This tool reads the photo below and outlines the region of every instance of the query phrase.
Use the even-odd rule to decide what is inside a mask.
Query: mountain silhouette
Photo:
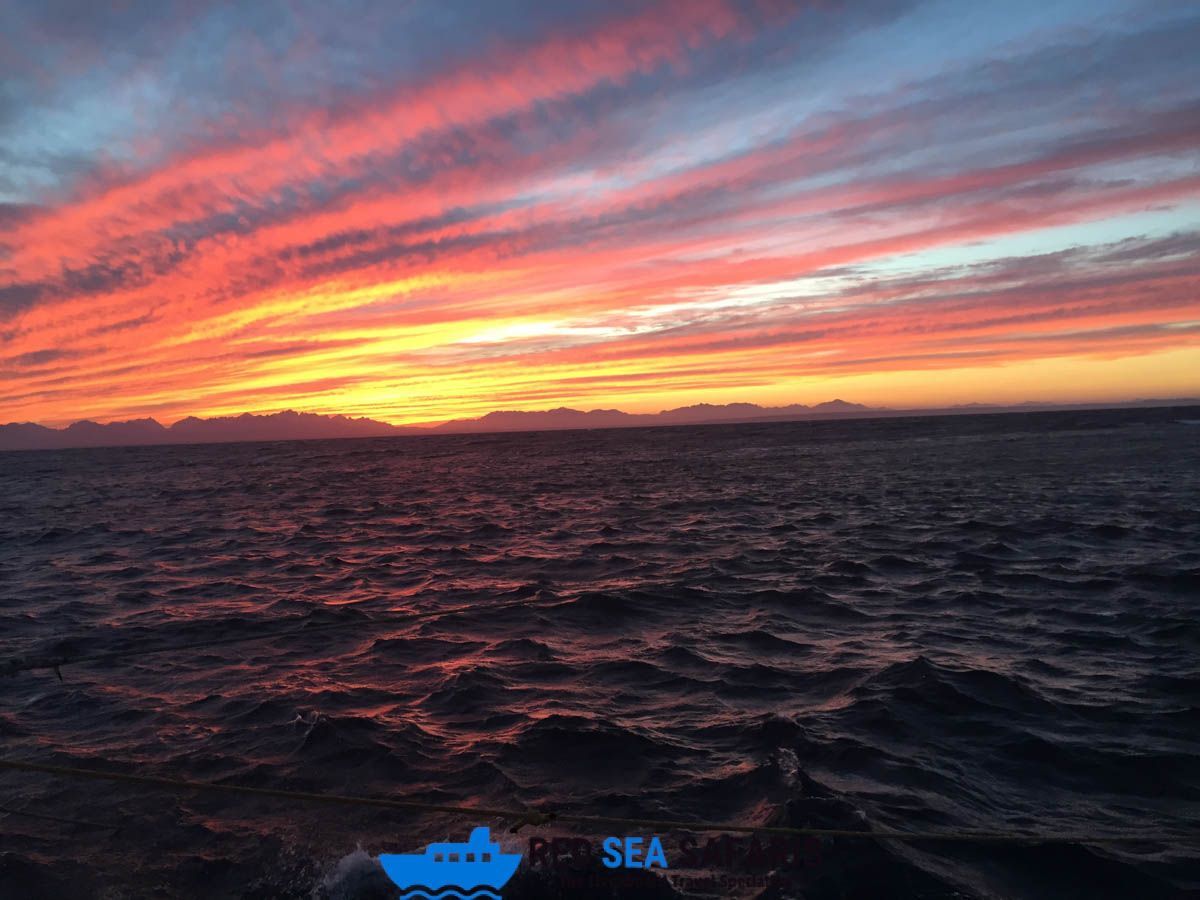
[[[496,411],[476,419],[460,419],[433,426],[397,426],[373,419],[286,411],[262,415],[246,413],[235,417],[198,418],[190,415],[168,427],[151,418],[101,424],[83,419],[59,430],[32,423],[12,423],[0,426],[0,450],[63,449],[87,447],[377,437],[409,434],[578,429],[769,420],[869,411],[868,407],[837,400],[811,407],[798,404],[781,407],[763,407],[751,403],[701,404],[650,414],[632,414],[615,409],[579,410],[565,407],[543,411]]]
[[[366,418],[351,418],[341,415],[329,416],[288,410],[270,415],[243,414],[235,417],[218,417],[207,419],[188,417],[166,427],[151,418],[101,424],[85,420],[74,423],[62,429],[54,429],[31,423],[14,423],[0,426],[0,450],[45,449],[63,449],[85,447],[319,439],[390,436],[416,432],[423,433],[425,429],[405,428]]]
[[[750,403],[736,403],[717,405],[704,403],[647,414],[628,413],[614,409],[600,409],[585,411],[564,407],[543,411],[496,411],[476,419],[453,420],[435,427],[438,432],[471,432],[549,430],[580,428],[639,427],[661,425],[708,424],[724,422],[774,421],[842,414],[870,413],[873,408],[840,400],[834,400],[811,407],[799,404],[777,407],[765,407]]]
[[[211,442],[262,441],[392,436],[420,430],[400,427],[368,418],[351,418],[341,415],[331,416],[288,410],[270,415],[243,414],[236,417],[220,417],[205,419],[190,416],[177,422],[167,430],[172,442],[200,443]]]
[[[652,413],[629,413],[616,409],[581,410],[565,407],[541,411],[494,411],[478,418],[454,420],[431,426],[398,426],[372,419],[285,411],[269,414],[252,414],[204,419],[190,416],[165,427],[152,417],[104,424],[83,419],[59,430],[30,422],[0,425],[0,451],[64,449],[88,447],[383,437],[387,436],[691,425],[895,416],[923,416],[1160,406],[1195,406],[1200,400],[1193,398],[1136,400],[1112,403],[1060,404],[1030,402],[1012,405],[971,404],[937,409],[893,409],[867,406],[836,399],[811,406],[800,404],[773,407],[747,403],[711,404],[703,403]]]

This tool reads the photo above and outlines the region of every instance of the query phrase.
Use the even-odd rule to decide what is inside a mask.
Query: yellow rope
[[[659,831],[678,831],[784,835],[801,837],[920,841],[1111,844],[1116,843],[1200,843],[1200,832],[1189,834],[1152,833],[1108,835],[1080,834],[1025,834],[977,831],[904,832],[900,831],[858,831],[847,829],[744,825],[698,821],[682,821],[629,817],[619,817],[441,804],[402,799],[306,792],[67,767],[20,760],[0,760],[0,769],[40,773],[64,777],[139,784],[180,791],[189,790],[273,798],[303,802],[458,814],[475,817],[497,818],[516,822],[515,830],[525,824],[547,824],[554,821],[594,827],[633,826]]]

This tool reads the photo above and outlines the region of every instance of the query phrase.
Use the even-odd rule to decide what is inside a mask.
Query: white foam
[[[376,858],[365,851],[360,845],[355,850],[341,858],[323,878],[314,890],[313,897],[323,900],[350,900],[364,895],[369,887],[377,884],[382,870]]]

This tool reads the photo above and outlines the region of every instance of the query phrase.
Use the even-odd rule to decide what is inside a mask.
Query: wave
[[[152,773],[499,809],[539,806],[624,817],[687,818],[851,828],[1010,828],[1102,832],[1186,830],[1200,794],[1197,655],[1200,649],[1200,528],[1193,502],[1200,485],[1190,431],[1173,425],[1086,430],[982,416],[938,423],[896,422],[539,436],[433,437],[400,446],[390,441],[151,449],[128,454],[10,455],[0,476],[0,647],[5,655],[78,654],[254,635],[332,621],[359,627],[79,667],[7,680],[0,729],[6,752],[95,767],[130,759]],[[55,853],[80,895],[193,895],[253,884],[258,896],[311,897],[321,861],[356,844],[417,847],[459,828],[442,817],[193,798],[175,805],[121,787],[102,794],[32,777],[14,783],[10,807],[93,821],[98,801],[121,810],[128,833],[159,848],[149,860],[110,853],[101,836],[81,832]],[[843,884],[869,897],[885,882],[894,896],[1042,897],[1033,875],[1044,865],[1068,894],[1071,875],[1101,899],[1140,879],[1139,897],[1165,897],[1196,887],[1184,847],[1086,848],[887,847],[850,841],[825,843],[812,886]],[[0,882],[41,886],[45,832],[9,814]],[[365,861],[350,880],[321,897],[396,896]],[[373,624],[378,616],[407,608],[456,611],[407,626]],[[526,597],[528,608],[493,608]]]
[[[452,886],[445,887],[438,890],[427,888],[422,885],[402,889],[401,900],[452,900],[496,900],[501,900],[501,895],[490,887],[485,886],[468,889]]]

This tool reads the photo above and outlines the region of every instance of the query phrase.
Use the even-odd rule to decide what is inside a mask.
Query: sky
[[[891,407],[1200,396],[1200,9],[1193,4],[1075,0],[973,4],[943,0],[595,2],[397,0],[389,3],[95,3],[76,1],[0,5],[0,421],[73,422],[302,410],[420,424],[505,409],[613,408],[642,413],[699,402],[813,403],[835,398]]]

